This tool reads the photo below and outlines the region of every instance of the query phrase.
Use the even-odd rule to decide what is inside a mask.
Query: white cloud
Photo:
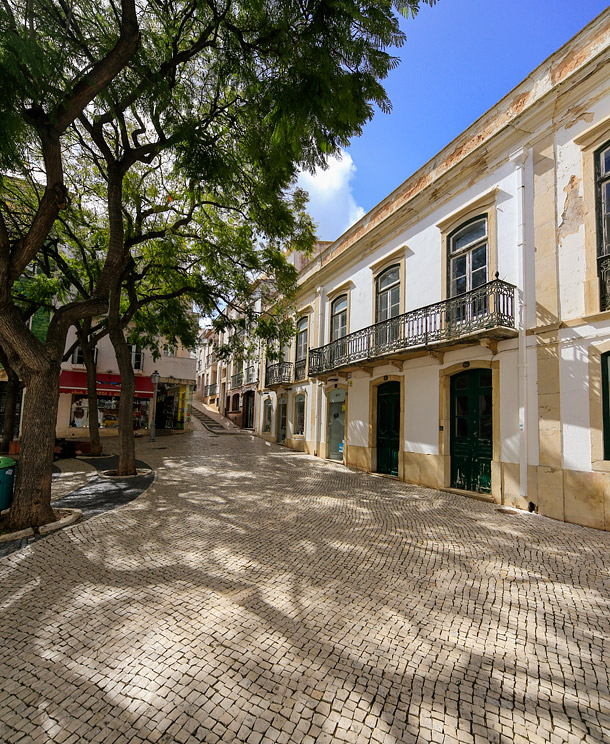
[[[364,209],[357,204],[352,193],[351,181],[355,174],[357,169],[349,153],[343,152],[341,158],[331,157],[328,161],[328,168],[324,170],[319,169],[312,175],[306,172],[301,173],[298,180],[299,185],[309,193],[310,199],[307,209],[318,226],[317,234],[319,239],[326,240],[335,240],[352,225],[364,215]]]

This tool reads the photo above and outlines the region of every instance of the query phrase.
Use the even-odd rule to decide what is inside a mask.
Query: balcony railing
[[[305,359],[295,361],[295,371],[294,378],[295,382],[300,381],[306,379],[307,360]]]
[[[515,329],[514,302],[515,286],[496,279],[476,289],[453,298],[418,309],[362,329],[309,352],[309,375],[320,375],[344,366],[417,347],[424,347],[453,341],[495,328]]]
[[[266,387],[292,382],[292,373],[293,363],[283,362],[266,367],[265,383]]]
[[[603,311],[610,309],[610,256],[606,256],[598,260],[599,269],[600,283],[600,310]]]
[[[250,384],[258,382],[258,368],[255,366],[251,366],[246,369],[244,376],[244,384]]]
[[[231,376],[231,389],[234,389],[242,386],[243,378],[243,373],[241,372]]]
[[[213,383],[215,384],[211,384],[204,387],[204,397],[209,397],[217,394],[217,390],[218,388],[217,383]]]

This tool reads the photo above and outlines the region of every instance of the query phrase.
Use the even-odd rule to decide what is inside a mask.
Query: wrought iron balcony
[[[234,389],[242,386],[243,378],[243,373],[241,372],[231,376],[231,386],[230,384],[231,389]]]
[[[209,397],[217,394],[217,390],[218,388],[217,383],[213,383],[215,384],[211,384],[204,387],[204,397]]]
[[[265,381],[265,386],[268,387],[292,382],[292,375],[293,363],[282,362],[280,363],[268,366],[266,370]]]
[[[309,352],[309,376],[320,375],[344,367],[390,355],[394,355],[420,347],[447,346],[472,336],[486,336],[501,338],[515,335],[515,287],[497,278],[474,290],[444,301],[426,306],[365,328]]]
[[[600,310],[603,311],[610,309],[610,256],[606,256],[598,260],[598,270],[600,278]]]
[[[255,366],[251,366],[246,369],[244,377],[244,384],[250,384],[258,382],[258,368]]]
[[[305,359],[295,361],[295,371],[294,378],[295,382],[298,381],[305,380],[306,376],[307,360]]]

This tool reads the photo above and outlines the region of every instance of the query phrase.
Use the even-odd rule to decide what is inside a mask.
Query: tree
[[[380,81],[396,62],[384,49],[404,41],[393,9],[416,11],[420,1],[326,0],[232,3],[213,0],[193,0],[186,5],[167,0],[161,2],[122,0],[120,10],[113,2],[81,3],[77,9],[58,0],[8,0],[0,7],[0,112],[9,134],[0,139],[0,163],[20,173],[38,170],[43,189],[38,208],[18,237],[9,235],[10,209],[0,218],[0,344],[27,387],[19,474],[9,522],[15,527],[41,524],[55,519],[50,504],[51,465],[60,363],[69,325],[104,313],[131,256],[126,249],[123,201],[125,179],[134,165],[152,163],[162,152],[171,155],[173,167],[189,179],[194,197],[230,209],[254,226],[257,239],[268,242],[270,255],[295,234],[295,219],[287,196],[299,167],[315,168],[347,142],[373,114],[374,104],[387,111],[390,106]],[[105,212],[109,230],[103,265],[89,299],[70,300],[54,310],[45,344],[38,342],[23,324],[13,300],[13,286],[44,244],[70,197],[64,182],[65,161],[78,158],[87,150],[106,184]]]

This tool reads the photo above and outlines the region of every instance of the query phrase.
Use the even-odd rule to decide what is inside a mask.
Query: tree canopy
[[[287,245],[306,250],[314,240],[312,225],[303,215],[303,195],[294,188],[297,170],[319,167],[362,129],[377,107],[387,112],[391,106],[381,82],[397,61],[388,50],[403,43],[397,12],[416,13],[421,0],[198,0],[82,0],[78,4],[63,0],[5,0],[0,7],[0,179],[20,179],[36,186],[36,205],[25,217],[20,205],[8,199],[0,200],[0,345],[28,388],[22,440],[23,457],[11,519],[15,525],[48,521],[52,443],[59,371],[68,326],[105,313],[127,275],[162,244],[164,257],[173,255],[175,267],[185,267],[193,250],[202,258],[210,298],[228,284],[237,287],[260,273],[290,283],[282,252]],[[99,264],[85,291],[56,302],[45,342],[35,338],[24,321],[15,290],[25,271],[44,250],[72,203],[95,217],[89,237]],[[189,221],[158,236],[154,225],[178,216],[169,205],[176,202]],[[85,165],[90,186],[82,195],[71,187],[72,175]],[[158,186],[149,188],[152,170]]]

